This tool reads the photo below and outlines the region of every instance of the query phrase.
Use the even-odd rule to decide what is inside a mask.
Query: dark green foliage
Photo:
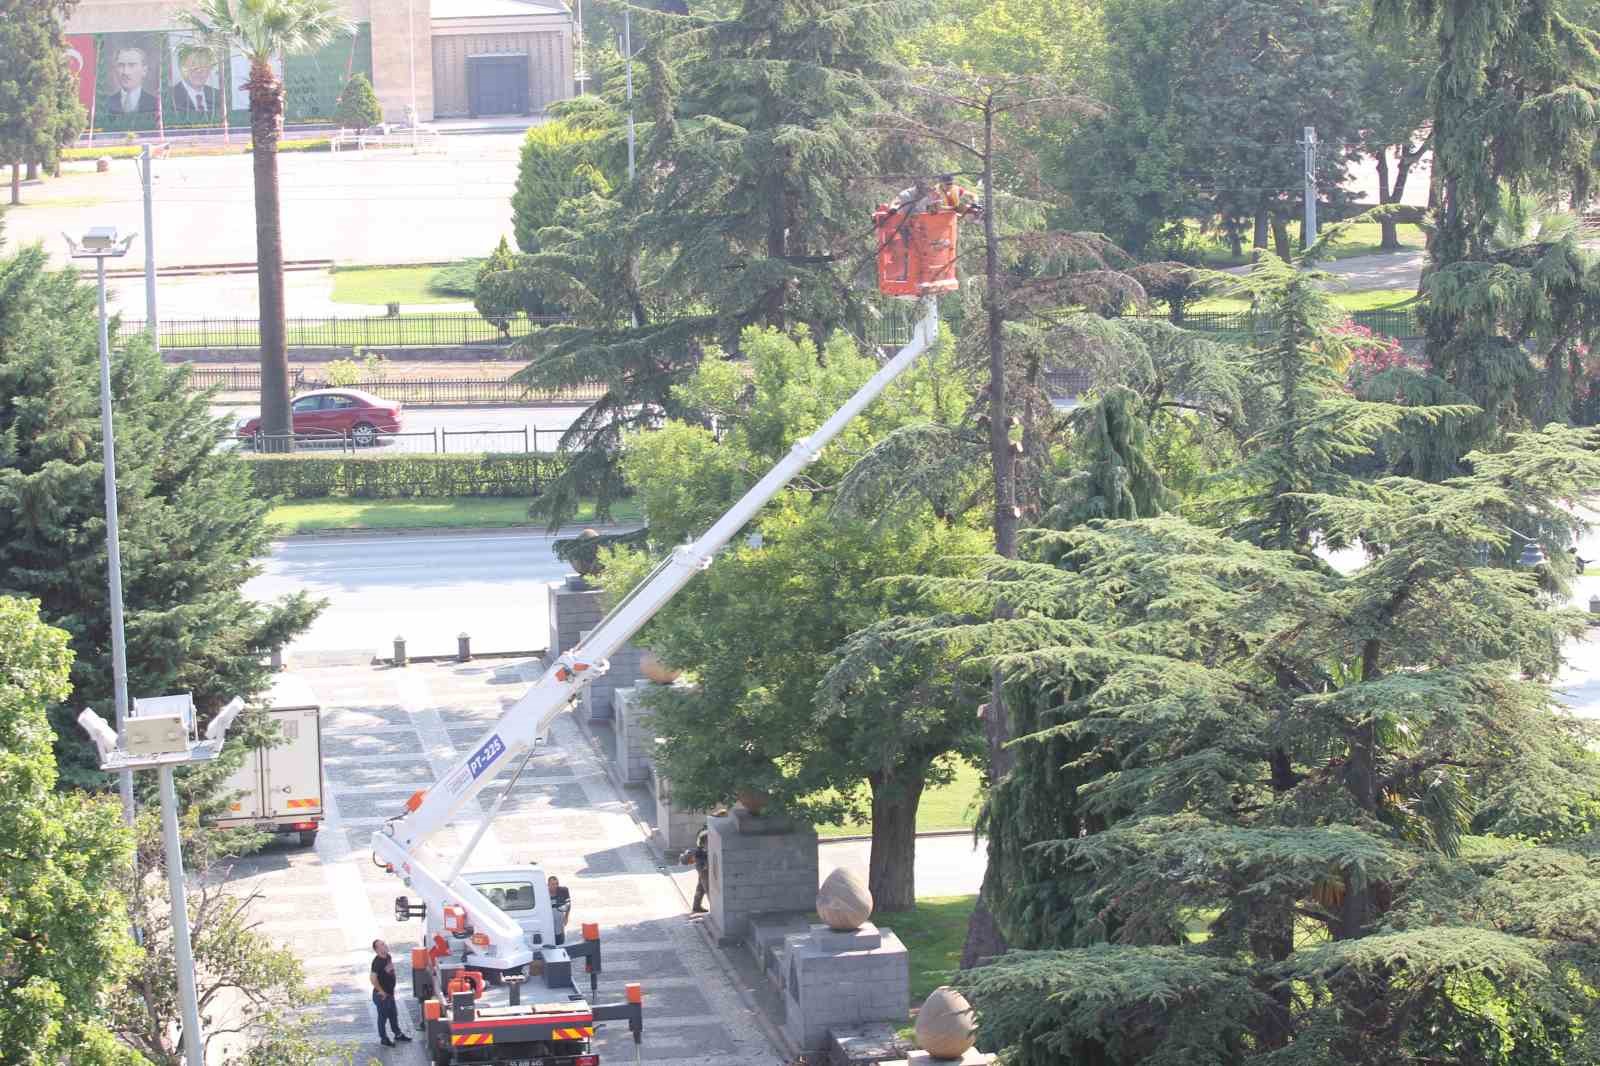
[[[207,399],[183,386],[183,370],[166,367],[141,337],[131,337],[113,366],[129,690],[135,696],[192,691],[203,712],[263,690],[268,679],[264,654],[310,624],[317,607],[301,595],[273,605],[256,604],[240,591],[267,547],[266,504],[252,500],[244,461],[214,446],[227,427],[209,412]],[[49,273],[36,246],[0,260],[0,592],[38,598],[43,617],[72,637],[74,709],[89,705],[109,716],[112,706],[98,388],[96,296],[71,273]],[[89,767],[89,747],[64,707],[56,723],[62,779],[70,784],[101,780]]]
[[[510,273],[517,265],[506,240],[503,236],[494,251],[484,262],[475,279],[473,298],[474,307],[483,318],[495,326],[502,334],[508,336],[509,320],[524,308],[524,301],[516,290]]]
[[[65,43],[61,24],[76,5],[70,0],[24,0],[7,6],[0,23],[0,165],[15,163],[54,164],[61,148],[75,138],[88,117],[78,99],[76,82],[67,64]]]
[[[1580,253],[1570,232],[1523,234],[1512,248],[1503,240],[1507,227],[1520,231],[1529,213],[1524,196],[1550,201],[1562,190],[1580,204],[1592,193],[1595,130],[1600,120],[1600,33],[1571,21],[1556,0],[1374,0],[1380,20],[1435,39],[1438,59],[1429,88],[1434,177],[1440,191],[1429,242],[1427,358],[1434,371],[1483,410],[1464,443],[1494,443],[1506,429],[1565,418],[1570,395],[1571,349],[1576,342],[1590,340],[1600,300],[1590,258]]]
[[[326,455],[252,456],[246,462],[253,497],[263,501],[277,498],[308,499],[333,497],[378,499],[425,497],[536,497],[565,465],[559,456],[535,453],[463,454]]]
[[[0,898],[0,1061],[10,1066],[59,1061],[101,1066],[137,1061],[116,1044],[99,1013],[101,997],[131,968],[137,953],[129,934],[118,880],[133,858],[132,834],[121,825],[117,803],[76,792],[59,794],[48,709],[70,698],[68,678],[72,657],[67,634],[40,621],[37,602],[0,596],[0,855]]]
[[[382,110],[372,85],[366,74],[358,72],[349,79],[337,102],[334,119],[344,129],[363,129],[378,124],[382,118]]]
[[[622,431],[661,415],[678,416],[670,391],[713,342],[736,354],[741,330],[749,324],[808,324],[817,338],[864,322],[863,296],[850,282],[871,254],[866,222],[875,191],[851,178],[885,172],[877,158],[879,140],[867,127],[867,115],[887,109],[873,80],[885,73],[908,3],[861,5],[844,0],[748,0],[702,22],[635,20],[651,40],[636,61],[636,88],[640,95],[638,181],[615,190],[598,186],[564,201],[527,269],[529,288],[574,314],[573,324],[544,331],[530,343],[531,362],[521,377],[539,387],[582,378],[606,382],[608,393],[572,426],[562,445],[577,454],[568,474],[539,505],[540,514],[555,525],[576,506],[579,490],[596,495],[600,517],[621,487],[614,464]],[[603,119],[612,138],[622,128],[620,110]]]

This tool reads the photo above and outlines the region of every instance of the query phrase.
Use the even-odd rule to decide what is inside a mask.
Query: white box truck
[[[223,792],[237,794],[224,815],[213,820],[218,827],[247,826],[278,833],[298,833],[301,845],[312,846],[324,816],[320,708],[312,690],[301,677],[280,673],[263,699],[264,706],[284,738],[281,744],[249,752],[241,766],[223,787]]]

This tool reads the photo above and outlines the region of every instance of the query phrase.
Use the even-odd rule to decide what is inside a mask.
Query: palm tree
[[[198,7],[178,14],[181,25],[224,51],[240,51],[251,64],[246,87],[250,101],[258,259],[261,362],[261,433],[271,451],[292,448],[285,318],[282,238],[277,153],[284,106],[284,86],[271,66],[274,59],[315,51],[340,35],[354,35],[354,25],[339,12],[335,0],[199,0]]]

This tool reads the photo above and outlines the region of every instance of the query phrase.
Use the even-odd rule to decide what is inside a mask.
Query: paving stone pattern
[[[416,1034],[418,1009],[409,996],[408,949],[419,937],[420,922],[395,922],[392,901],[407,888],[371,863],[369,838],[418,786],[430,784],[475,744],[479,735],[536,678],[540,663],[421,664],[400,670],[352,666],[301,670],[323,705],[327,820],[314,851],[281,842],[235,866],[230,876],[234,889],[262,893],[254,912],[267,935],[299,952],[312,984],[330,989],[327,1003],[312,1009],[322,1035],[353,1044],[354,1061],[421,1066],[428,1061],[420,1042],[389,1050],[378,1045],[367,976],[372,938],[385,937],[396,956],[404,1028]],[[646,1026],[642,1060],[660,1066],[767,1066],[782,1062],[691,921],[678,889],[657,865],[639,829],[568,714],[555,723],[548,748],[530,762],[472,860],[476,868],[535,860],[573,889],[573,924],[595,920],[601,924],[605,964],[599,998],[620,999],[624,982],[638,980],[644,985]],[[451,857],[504,784],[500,783],[436,838],[436,853]],[[611,1025],[596,1042],[604,1064],[632,1063],[635,1052],[626,1026]]]

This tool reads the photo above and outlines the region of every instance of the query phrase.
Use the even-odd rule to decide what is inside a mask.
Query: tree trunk
[[[1255,214],[1252,244],[1252,249],[1263,249],[1268,247],[1269,241],[1269,213],[1267,207],[1263,206]]]
[[[1384,146],[1375,153],[1375,159],[1377,175],[1379,203],[1385,205],[1395,202],[1397,198],[1391,190],[1388,160],[1388,147]],[[1380,222],[1381,234],[1380,251],[1398,251],[1401,247],[1398,240],[1397,225],[1392,219],[1385,217]]]
[[[21,202],[20,197],[21,175],[21,163],[13,163],[11,169],[11,197],[10,201],[11,205],[19,205]]]
[[[286,337],[283,257],[277,153],[283,106],[283,87],[275,77],[265,56],[253,61],[248,86],[251,107],[252,149],[258,258],[259,338],[261,349],[261,432],[265,437],[265,451],[290,451],[293,446]]]
[[[869,775],[872,798],[872,836],[869,862],[868,887],[874,899],[874,913],[910,910],[916,903],[914,867],[916,838],[916,819],[928,766],[925,762],[917,766],[904,766],[887,775]]]
[[[1270,218],[1275,255],[1287,262],[1293,258],[1293,249],[1289,236],[1287,222],[1283,215],[1278,212],[1271,212]]]
[[[990,450],[996,497],[994,517],[996,553],[1011,559],[1017,556],[1014,463],[1009,436],[1009,407],[1006,392],[1006,370],[1003,345],[1003,315],[1000,303],[1000,276],[996,206],[993,187],[993,96],[985,109],[985,133],[983,182],[986,286],[985,303],[989,364]],[[991,888],[986,880],[968,927],[961,965],[965,969],[1006,951],[1006,943],[986,901]],[[1002,697],[1001,675],[996,669],[989,711],[985,718],[992,768],[998,768],[1005,760],[1009,729]],[[1002,602],[996,610],[1002,617],[1010,610]],[[1000,770],[991,769],[991,780],[1000,777]]]
[[[31,181],[35,181],[39,179],[40,173],[40,164],[36,161],[29,161],[26,165],[26,180]]]

